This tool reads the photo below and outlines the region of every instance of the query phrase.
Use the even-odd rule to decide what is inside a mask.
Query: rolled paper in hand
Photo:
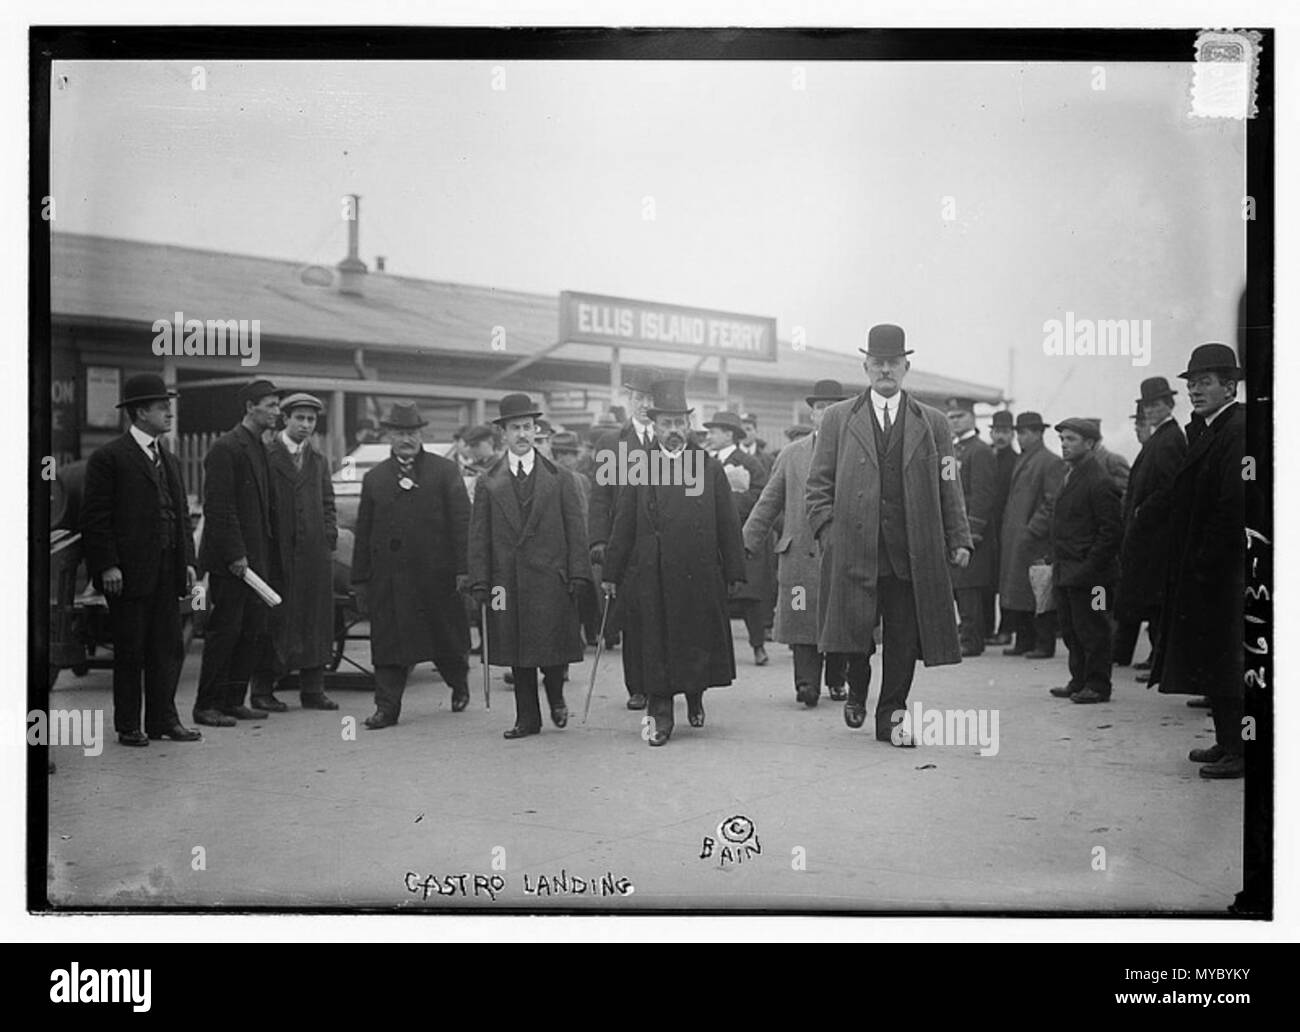
[[[724,469],[732,491],[742,493],[748,490],[750,486],[750,474],[748,469],[742,466],[728,465]]]
[[[250,568],[246,568],[243,577],[244,582],[270,607],[278,606],[282,601],[281,597],[261,578]]]

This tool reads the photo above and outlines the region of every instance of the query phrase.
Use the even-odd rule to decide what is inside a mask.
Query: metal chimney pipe
[[[364,294],[363,279],[368,270],[365,264],[359,257],[359,235],[360,195],[350,194],[351,205],[350,209],[352,218],[348,220],[348,256],[337,265],[340,274],[339,289],[340,293],[360,296]]]

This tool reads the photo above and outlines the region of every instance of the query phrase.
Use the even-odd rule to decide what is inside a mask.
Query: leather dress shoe
[[[851,699],[845,703],[844,710],[844,718],[847,725],[851,728],[860,728],[864,724],[866,713],[866,709],[865,702],[861,703],[856,703]]]
[[[195,723],[206,726],[217,727],[231,727],[236,726],[237,722],[234,718],[214,709],[206,709],[204,710],[194,710],[192,716]]]
[[[1139,671],[1147,671],[1151,669],[1152,665],[1150,659],[1133,663],[1133,669]]]
[[[178,723],[159,732],[151,732],[148,737],[153,740],[166,739],[179,742],[188,742],[202,740],[201,732],[184,727]]]
[[[985,644],[995,646],[1006,646],[1012,643],[1013,637],[1010,633],[989,635],[985,639]]]
[[[761,666],[767,665],[770,661],[763,645],[760,645],[754,648],[754,657],[756,665]]]
[[[648,701],[646,695],[642,693],[634,693],[627,699],[626,708],[629,710],[643,710],[647,708]]]
[[[1224,757],[1225,753],[1222,747],[1216,743],[1216,744],[1208,748],[1196,748],[1191,750],[1188,755],[1189,760],[1196,763],[1216,763]]]
[[[1024,658],[1029,659],[1049,659],[1055,657],[1055,651],[1049,651],[1038,649],[1023,653]]]
[[[1209,779],[1232,779],[1245,777],[1245,765],[1244,756],[1226,754],[1217,761],[1202,766],[1199,771],[1201,777]]]
[[[1109,693],[1103,694],[1091,688],[1085,688],[1080,691],[1075,693],[1070,696],[1071,702],[1079,704],[1088,704],[1105,703],[1109,702],[1111,697]]]
[[[242,705],[226,709],[222,711],[225,715],[241,720],[257,720],[266,719],[269,714],[263,711],[252,709],[245,706]]]
[[[832,686],[827,686],[831,700],[836,701],[845,701],[847,698],[847,688],[843,685],[836,685]]]
[[[311,693],[300,695],[302,709],[329,710],[337,710],[339,707],[337,703],[322,692],[320,693]]]
[[[1150,674],[1138,674],[1134,679],[1139,683],[1149,683],[1150,678]]]
[[[515,726],[503,733],[503,737],[508,740],[512,740],[539,734],[541,728],[526,728]]]
[[[1194,708],[1207,709],[1211,707],[1210,700],[1206,697],[1197,697],[1188,700],[1186,704],[1189,708]]]
[[[463,712],[467,707],[470,700],[470,693],[468,687],[458,690],[453,690],[451,701],[451,706],[452,712]]]
[[[809,708],[813,708],[817,706],[820,698],[820,688],[816,685],[803,685],[799,685],[796,689],[796,700]]]
[[[659,747],[668,743],[672,732],[666,732],[654,731],[647,740],[650,747]]]
[[[398,718],[379,711],[377,711],[363,722],[365,727],[372,730],[383,729],[398,724]]]
[[[1079,690],[1067,685],[1063,686],[1053,687],[1049,690],[1049,694],[1058,698],[1069,698],[1076,694]]]
[[[963,658],[967,658],[981,656],[984,652],[984,647],[976,648],[969,646],[963,646],[960,653]]]
[[[139,747],[147,747],[149,744],[149,737],[142,732],[138,731],[132,731],[130,732],[118,732],[118,739],[119,743],[126,746]]]
[[[1017,646],[1012,646],[1003,649],[1003,655],[1010,656],[1025,655],[1031,650]]]
[[[502,677],[505,684],[514,686],[515,682],[513,671],[507,670]]]
[[[563,728],[567,725],[568,715],[568,710],[566,705],[559,705],[561,706],[552,707],[550,711],[552,722],[558,728]]]
[[[899,748],[916,748],[917,744],[914,735],[909,731],[898,731],[896,736],[892,730],[884,729],[878,729],[876,733],[876,741],[885,742]]]
[[[691,727],[699,728],[704,726],[705,722],[705,713],[702,700],[697,703],[693,704],[688,700],[688,720]]]
[[[250,700],[251,708],[269,712],[287,712],[288,706],[273,695],[267,695],[265,696],[253,696]]]

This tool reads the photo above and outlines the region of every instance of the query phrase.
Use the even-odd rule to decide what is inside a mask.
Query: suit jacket
[[[951,573],[954,589],[992,587],[996,581],[996,544],[1001,528],[994,522],[999,480],[997,459],[991,446],[976,435],[954,443],[954,453],[959,463],[963,497],[974,547],[967,568],[952,568]]]
[[[1059,587],[1089,588],[1102,587],[1106,594],[1106,609],[1111,607],[1110,593],[1118,572],[1117,556],[1122,535],[1119,494],[1105,466],[1093,455],[1088,455],[1075,464],[1056,496],[1051,525],[1051,540],[1054,569],[1054,584]]]
[[[94,452],[87,463],[81,525],[87,567],[97,587],[102,588],[101,574],[113,566],[122,570],[123,582],[121,598],[137,598],[152,594],[157,585],[162,553],[161,518],[155,466],[128,431]],[[187,593],[185,567],[196,563],[179,460],[164,448],[158,448],[174,505],[177,560],[175,591],[178,597]]]
[[[204,529],[199,556],[203,569],[218,575],[228,575],[227,565],[243,556],[251,569],[270,584],[278,579],[278,571],[271,566],[274,558],[272,551],[273,529],[270,486],[268,480],[269,464],[257,460],[267,454],[265,444],[241,423],[215,441],[204,458]]]
[[[1172,514],[1172,484],[1188,448],[1184,432],[1174,419],[1170,419],[1157,428],[1142,448],[1133,464],[1128,489],[1124,497],[1124,539],[1121,552],[1121,576],[1116,617],[1125,620],[1140,620],[1157,612],[1163,604],[1169,545],[1168,523]]]
[[[633,422],[629,419],[620,429],[608,431],[598,439],[594,446],[593,457],[595,464],[588,514],[589,536],[592,545],[605,545],[609,540],[619,495],[628,486],[619,482],[622,478],[610,475],[617,471],[620,441],[626,446],[627,451],[646,450],[642,445],[634,428]]]

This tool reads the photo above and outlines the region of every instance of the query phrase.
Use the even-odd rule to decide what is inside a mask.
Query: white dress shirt
[[[532,472],[536,453],[535,449],[531,449],[522,457],[512,451],[508,452],[509,469],[512,476],[518,476],[518,469],[522,465],[525,476],[530,476]]]
[[[151,463],[155,461],[155,457],[160,460],[160,453],[155,451],[156,443],[156,439],[140,430],[133,423],[129,429],[130,434],[137,443],[144,451]]]
[[[889,423],[891,428],[897,423],[899,412],[899,405],[901,397],[901,391],[896,392],[891,397],[887,398],[871,389],[869,393],[872,406],[879,426],[883,431],[885,424],[885,412],[888,408],[889,416]]]
[[[731,444],[719,450],[715,454],[715,456],[720,463],[725,461],[736,448],[736,444]]]
[[[299,450],[305,445],[305,441],[301,443],[296,442],[288,435],[287,431],[281,431],[280,437],[281,441],[291,456],[296,456]]]
[[[1228,407],[1235,403],[1235,399],[1230,399],[1228,402],[1213,413],[1208,416],[1204,417],[1205,421],[1207,427],[1224,412],[1226,411]]]
[[[640,423],[633,417],[632,426],[635,434],[642,445],[647,446],[654,438],[654,428],[652,423]]]

